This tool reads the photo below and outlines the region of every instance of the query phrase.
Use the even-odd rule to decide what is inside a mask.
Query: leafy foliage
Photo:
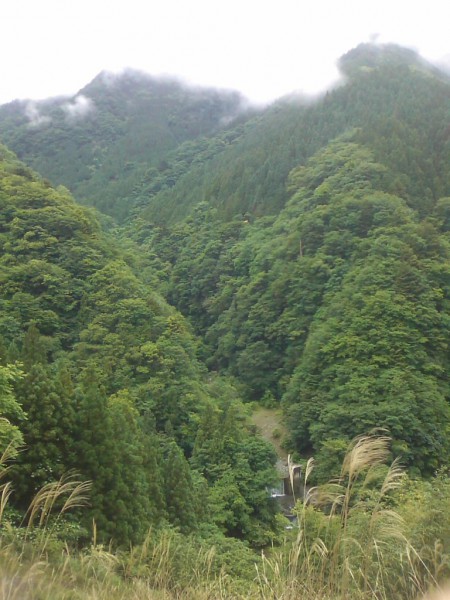
[[[1,240],[1,315],[2,353],[9,364],[1,369],[2,451],[8,443],[25,445],[12,471],[16,507],[25,507],[39,489],[73,468],[92,483],[90,508],[80,517],[86,541],[94,520],[98,539],[121,544],[140,541],[151,526],[160,527],[168,523],[187,533],[200,521],[208,521],[207,513],[200,519],[201,493],[208,499],[208,483],[191,470],[189,462],[204,409],[212,401],[202,366],[197,357],[197,343],[184,319],[133,269],[142,263],[129,248],[116,243],[102,231],[93,212],[76,205],[66,191],[56,191],[17,161],[6,149],[2,149],[0,196],[2,204]],[[266,495],[263,475],[253,489],[254,496]],[[23,377],[11,362],[19,359],[23,366]],[[242,436],[249,443],[253,433],[244,427]],[[267,519],[267,528],[275,528],[274,515]]]
[[[20,372],[16,366],[12,365],[8,365],[4,366],[0,365],[0,453],[2,455],[9,450],[10,455],[14,456],[23,443],[23,435],[18,425],[12,423],[20,423],[24,421],[25,416],[21,407],[13,393],[13,381],[20,377]]]
[[[168,169],[167,155],[184,142],[215,132],[241,112],[242,98],[236,93],[220,92],[210,89],[191,89],[174,80],[153,78],[137,71],[127,70],[121,76],[103,72],[72,98],[57,98],[41,102],[17,101],[0,107],[0,132],[3,142],[16,152],[21,159],[56,184],[64,184],[82,202],[94,206],[122,221],[130,212],[137,198],[131,198],[134,187],[142,180],[151,177],[153,186],[158,186],[157,178]],[[182,155],[190,147],[185,146]]]
[[[297,540],[260,562],[258,598],[277,593],[315,597],[298,584],[312,574],[328,597],[414,597],[431,580],[436,564],[429,551],[446,512],[447,477],[431,477],[449,461],[449,234],[450,212],[448,79],[407,50],[362,45],[340,60],[347,81],[313,103],[290,97],[263,111],[224,123],[238,112],[239,100],[235,95],[186,90],[174,82],[156,82],[131,72],[111,81],[103,74],[74,99],[37,104],[27,118],[21,103],[0,108],[0,131],[18,152],[54,180],[68,185],[82,201],[98,206],[119,220],[132,216],[120,232],[95,211],[77,206],[65,188],[55,189],[18,161],[6,148],[0,147],[0,353],[0,443],[25,446],[11,471],[16,490],[14,510],[24,509],[38,489],[73,468],[92,483],[90,507],[73,515],[79,541],[89,543],[93,519],[95,538],[103,543],[139,544],[152,527],[156,542],[146,540],[139,550],[149,563],[127,563],[129,574],[167,563],[171,583],[200,549],[216,544],[224,564],[249,576],[250,546],[265,548],[280,541],[281,522],[266,488],[276,481],[274,451],[251,429],[242,400],[282,404],[290,433],[286,446],[305,460],[315,453],[318,481],[333,475],[351,439],[381,426],[393,439],[353,444],[338,482],[326,491],[324,512],[307,505],[298,509],[304,523]],[[395,559],[406,565],[394,542],[406,535],[389,509],[402,506],[413,539],[426,545],[406,579],[399,579]],[[430,481],[410,480],[397,490],[398,467],[379,467],[389,453],[407,465],[411,477],[426,476]],[[423,519],[414,509],[417,497],[429,507]],[[186,563],[169,545],[178,541],[186,553]],[[441,528],[443,544],[447,547],[447,526]],[[238,566],[229,555],[236,550]]]
[[[242,217],[227,223],[219,222],[216,211],[201,204],[191,217],[161,237],[159,228],[148,230],[149,247],[165,261],[163,286],[169,299],[189,317],[206,342],[205,355],[210,366],[238,377],[248,398],[260,399],[268,392],[284,401],[294,447],[303,452],[318,451],[326,440],[349,441],[354,434],[370,431],[374,427],[387,427],[394,439],[394,453],[402,456],[410,467],[427,474],[447,460],[448,394],[447,358],[448,306],[448,240],[440,232],[440,222],[433,211],[422,217],[402,198],[388,191],[395,177],[392,167],[377,162],[369,149],[354,141],[362,138],[357,130],[339,138],[290,174],[288,187],[292,197],[275,219],[263,218],[252,222]]]

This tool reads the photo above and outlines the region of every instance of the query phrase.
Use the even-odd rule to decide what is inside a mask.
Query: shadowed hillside
[[[238,93],[188,87],[173,79],[154,78],[140,72],[129,70],[120,75],[103,72],[73,97],[56,98],[43,101],[17,101],[0,107],[0,139],[26,163],[56,184],[63,184],[82,202],[92,205],[119,220],[127,216],[131,209],[129,197],[136,183],[146,176],[149,169],[165,170],[165,156],[185,141],[212,134],[237,117],[243,109],[243,100]]]

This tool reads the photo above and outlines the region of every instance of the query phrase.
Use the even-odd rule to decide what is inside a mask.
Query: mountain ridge
[[[172,78],[156,78],[134,70],[126,70],[120,76],[102,72],[75,95],[38,101],[16,101],[0,107],[0,135],[3,142],[16,152],[19,158],[57,185],[64,184],[81,202],[91,204],[121,220],[129,211],[126,206],[126,198],[149,167],[161,165],[167,153],[183,142],[219,130],[248,110],[242,96],[235,92],[214,90],[209,88],[192,88]],[[121,182],[117,181],[117,171],[122,173]]]

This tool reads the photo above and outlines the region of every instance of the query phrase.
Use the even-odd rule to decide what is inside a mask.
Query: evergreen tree
[[[76,464],[83,478],[92,482],[92,488],[90,492],[90,509],[83,514],[83,522],[88,530],[95,524],[99,540],[108,542],[116,537],[115,524],[115,506],[109,500],[116,490],[116,480],[115,473],[117,466],[116,461],[117,457],[114,448],[114,439],[111,419],[109,414],[107,397],[100,383],[100,375],[94,368],[88,368],[82,375],[79,383],[76,388],[77,408],[77,432],[75,448],[76,454]]]
[[[156,490],[156,497],[152,496],[155,492],[159,475],[159,467],[153,457],[145,456],[150,444],[145,443],[144,435],[140,427],[139,417],[128,391],[123,391],[108,399],[108,414],[111,424],[114,458],[114,487],[106,493],[107,504],[114,512],[114,536],[117,541],[135,543],[141,540],[151,525],[156,525],[160,507],[159,490]],[[150,480],[154,480],[154,485],[149,486]],[[153,473],[146,470],[150,468],[154,468]]]
[[[163,465],[165,501],[169,522],[180,529],[184,533],[192,532],[196,527],[198,523],[197,519],[199,498],[197,497],[196,492],[190,471],[189,465],[181,450],[174,441],[169,441],[165,450],[166,456]]]
[[[24,339],[22,354],[26,372],[16,385],[16,395],[28,416],[23,425],[24,449],[17,458],[12,473],[17,501],[24,506],[28,505],[38,490],[48,483],[57,480],[73,467],[74,453],[74,441],[76,432],[75,401],[70,376],[65,368],[56,364],[50,365],[46,362],[45,341],[33,325],[28,331]]]
[[[23,435],[21,431],[23,427],[23,423],[26,417],[21,406],[17,400],[14,394],[13,384],[22,376],[21,371],[14,365],[0,365],[0,456],[9,448],[9,453],[12,457],[17,455],[17,451],[23,444]]]

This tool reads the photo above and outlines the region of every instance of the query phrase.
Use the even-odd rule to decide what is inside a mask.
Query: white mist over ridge
[[[63,94],[73,96],[102,70],[116,71],[129,66],[156,75],[169,73],[191,84],[238,90],[253,102],[265,103],[295,91],[313,95],[331,86],[338,77],[336,59],[359,43],[375,39],[383,43],[391,42],[416,49],[426,59],[435,62],[450,52],[447,29],[450,10],[441,0],[429,0],[426,5],[399,0],[349,0],[344,3],[327,0],[317,3],[305,3],[298,0],[280,0],[276,3],[259,5],[233,0],[223,3],[204,0],[152,2],[107,0],[80,0],[76,3],[62,3],[55,0],[23,0],[3,7],[0,49],[7,58],[0,66],[0,104],[19,98],[41,99]]]
[[[79,94],[70,102],[65,103],[62,107],[68,118],[75,120],[77,119],[84,118],[88,114],[94,109],[93,101],[89,98],[81,94]]]

